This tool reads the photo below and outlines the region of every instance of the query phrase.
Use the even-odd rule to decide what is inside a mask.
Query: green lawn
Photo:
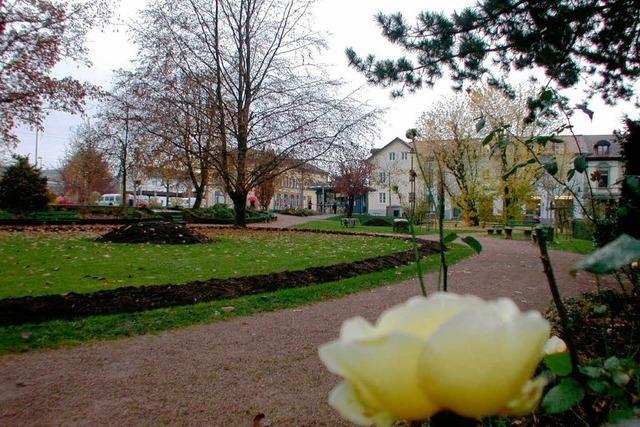
[[[185,306],[165,308],[136,313],[127,313],[89,317],[73,321],[56,320],[37,324],[29,324],[16,326],[0,327],[0,353],[15,352],[38,348],[52,348],[68,345],[75,345],[83,342],[158,332],[164,330],[198,324],[205,324],[240,316],[245,316],[315,303],[328,299],[337,298],[360,291],[395,283],[415,276],[416,272],[415,264],[405,266],[343,280],[300,288],[286,289],[275,292]],[[468,247],[454,244],[452,248],[447,254],[447,259],[450,265],[472,255],[473,251]],[[439,263],[439,255],[435,254],[424,259],[422,264],[425,272],[437,270]],[[433,291],[436,283],[427,283],[428,290]],[[226,312],[221,309],[232,305],[234,311]],[[417,284],[415,294],[419,295],[419,289]]]
[[[551,249],[561,250],[581,254],[588,254],[594,251],[592,240],[575,239],[568,236],[560,235],[552,242],[548,242],[548,248]],[[525,236],[523,232],[514,230],[512,234],[512,239],[514,240],[531,241],[531,237]],[[504,231],[503,234],[496,234],[490,235],[486,233],[483,236],[501,239],[505,238]]]
[[[92,242],[93,236],[71,236],[17,233],[0,235],[0,298],[54,294],[69,292],[90,292],[130,285],[178,283],[215,278],[224,278],[301,269],[363,259],[410,249],[410,244],[400,240],[359,236],[343,236],[295,233],[213,231],[211,237],[216,239],[216,243],[193,245],[108,244]]]
[[[296,226],[295,228],[300,229],[334,230],[367,233],[394,233],[392,226],[375,226],[357,225],[353,227],[346,227],[341,224],[341,216],[337,216],[322,220],[313,221]],[[463,233],[482,232],[484,229],[471,227],[445,227],[445,233],[453,231]],[[420,225],[416,227],[416,234],[420,235],[433,234],[437,234],[438,232],[437,228],[428,228],[425,226]],[[364,217],[354,216],[362,222],[364,218],[372,218],[369,216]]]
[[[554,249],[567,251],[585,255],[590,253],[594,251],[593,241],[589,240],[577,239],[560,237],[560,238],[554,241],[549,244],[549,248]]]

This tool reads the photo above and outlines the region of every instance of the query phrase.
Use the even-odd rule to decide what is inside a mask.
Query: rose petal
[[[394,333],[389,335],[372,339],[351,342],[337,341],[321,346],[319,350],[320,358],[330,371],[340,375],[351,383],[363,406],[370,408],[379,412],[388,412],[398,419],[410,419],[415,420],[427,418],[436,412],[437,408],[422,391],[417,382],[417,361],[424,342],[416,338],[405,334]]]
[[[343,324],[341,328],[340,335],[340,339],[343,340],[349,341],[361,339],[365,339],[374,336],[376,332],[374,327],[365,319],[359,316],[346,320]]]
[[[517,395],[533,373],[542,356],[542,349],[549,335],[549,325],[536,311],[517,316],[507,323],[500,319],[502,312],[487,310],[476,312],[471,310],[462,313],[443,324],[426,343],[419,359],[419,368],[420,382],[425,392],[437,404],[466,417],[480,417],[495,414]]]
[[[522,388],[519,394],[507,404],[505,408],[499,412],[501,416],[524,416],[532,413],[537,407],[541,399],[544,388],[548,382],[547,378],[543,375],[541,375],[532,380],[528,381]]]
[[[353,385],[345,380],[333,389],[329,396],[328,403],[339,412],[342,417],[356,424],[366,426],[370,425],[375,423],[375,418],[382,418],[381,414],[376,417],[377,411],[371,409],[364,406],[356,394]]]
[[[475,296],[468,295],[460,296],[453,293],[435,293],[428,298],[420,297],[414,297],[404,304],[392,308],[384,312],[381,316],[376,327],[379,333],[400,332],[413,335],[417,337],[427,338],[443,323],[465,309],[472,307],[479,309],[487,304]]]
[[[544,354],[547,355],[559,353],[563,353],[567,351],[567,347],[565,342],[557,336],[552,336],[546,343],[544,347]]]

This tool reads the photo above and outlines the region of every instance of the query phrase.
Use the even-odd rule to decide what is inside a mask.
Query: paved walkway
[[[317,356],[317,349],[320,344],[337,337],[340,325],[347,318],[358,314],[373,320],[385,309],[419,293],[415,279],[397,285],[383,287],[328,302],[202,326],[63,349],[11,355],[0,358],[0,425],[155,425],[250,426],[253,416],[262,411],[277,426],[327,426],[346,425],[326,404],[327,395],[338,380],[323,368]],[[473,293],[488,298],[503,296],[511,297],[523,308],[546,309],[550,298],[534,246],[526,242],[481,238],[483,253],[465,260],[451,268],[450,285],[452,291]],[[595,282],[585,273],[573,278],[568,274],[570,266],[580,257],[574,254],[552,251],[553,262],[565,296],[592,289]],[[437,277],[429,273],[426,280],[432,290]]]

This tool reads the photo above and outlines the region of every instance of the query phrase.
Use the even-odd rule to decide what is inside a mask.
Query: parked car
[[[97,203],[100,206],[118,206],[122,205],[122,198],[121,194],[103,194],[99,199]],[[127,193],[127,202],[135,200],[134,199],[133,195]]]

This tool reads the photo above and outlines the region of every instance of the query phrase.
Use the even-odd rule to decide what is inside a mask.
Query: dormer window
[[[596,156],[608,156],[610,152],[610,144],[609,142],[605,140],[601,140],[596,143],[594,147],[594,152]]]

